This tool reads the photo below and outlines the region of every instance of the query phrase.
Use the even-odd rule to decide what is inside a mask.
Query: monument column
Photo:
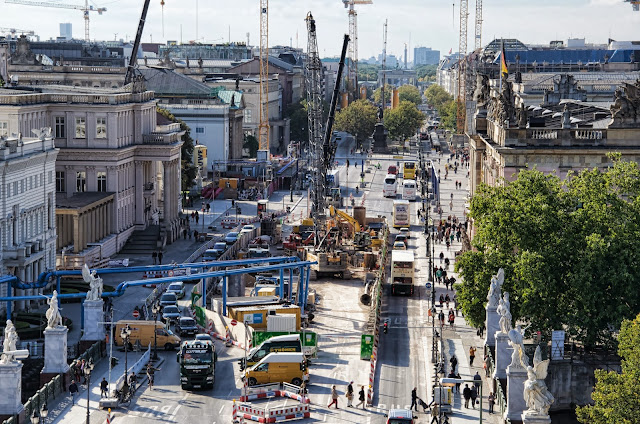
[[[48,301],[49,307],[45,315],[47,319],[47,326],[44,331],[45,339],[45,355],[44,366],[41,372],[41,383],[45,384],[58,374],[64,374],[68,372],[69,368],[67,361],[67,344],[68,328],[63,325],[62,318],[58,306],[58,292],[54,290],[52,296]]]
[[[18,341],[17,331],[11,320],[7,320],[5,330],[3,345],[3,352],[0,358],[0,420],[5,420],[21,413],[24,409],[21,398],[22,376],[22,371],[23,363],[18,359],[24,359],[28,357],[28,350],[17,350],[16,346]]]

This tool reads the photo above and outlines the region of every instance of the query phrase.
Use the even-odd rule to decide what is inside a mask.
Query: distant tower
[[[59,24],[60,30],[60,37],[65,39],[67,40],[71,40],[72,38],[72,24],[70,23],[61,23]]]
[[[405,42],[404,49],[404,68],[407,69],[408,69],[407,64],[407,45]]]

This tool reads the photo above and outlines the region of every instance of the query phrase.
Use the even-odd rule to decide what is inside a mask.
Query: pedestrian
[[[156,265],[157,261],[157,253],[155,250],[153,253],[152,251],[152,256],[153,264]]]
[[[489,413],[493,413],[494,411],[495,400],[495,396],[493,392],[490,392],[489,397],[488,395]]]
[[[156,371],[162,370],[160,368],[156,368],[151,365],[152,364],[148,362],[146,372],[148,379],[149,390],[153,390],[155,371]]]
[[[463,392],[464,404],[465,408],[468,408],[469,401],[471,398],[471,390],[468,386],[468,384],[465,384],[465,389],[464,387]]]
[[[439,317],[440,325],[443,326],[444,324],[445,319],[445,315],[443,311],[441,310],[439,313]]]
[[[366,409],[365,404],[365,394],[364,387],[362,384],[359,393],[359,403],[355,406],[358,407],[361,405],[362,405],[362,409]]]
[[[187,238],[187,229],[185,228],[183,228],[183,237],[185,241]]]
[[[137,377],[136,373],[132,371],[129,377],[129,382],[130,390],[134,392],[136,388],[137,384]]]
[[[482,339],[484,331],[486,327],[485,328],[484,322],[480,328],[479,329],[479,333],[480,331],[479,337],[481,337]]]
[[[450,325],[450,326],[453,330],[455,327],[454,323],[455,321],[455,314],[454,314],[452,309],[450,309],[450,311],[448,315],[448,321]]]
[[[482,383],[482,379],[478,372],[475,372],[477,373],[473,376],[474,384],[475,386],[477,391],[479,391]]]
[[[471,387],[470,396],[472,407],[474,410],[475,408],[476,401],[478,394],[478,392],[475,386],[475,385]]]
[[[80,371],[79,375],[83,378],[83,382],[80,384],[86,384],[86,380],[87,378],[84,372],[84,369],[86,364],[86,360],[84,359],[82,359],[80,364],[79,371]],[[79,381],[79,377],[77,380]]]
[[[483,368],[485,371],[485,376],[487,377],[491,376],[489,374],[489,359],[488,355],[485,355],[484,358],[483,364]]]
[[[191,220],[194,221],[195,219],[195,213],[193,210],[191,213]]]
[[[438,403],[437,403],[433,400],[430,405],[432,405],[431,408],[431,412],[432,418],[430,424],[439,423],[439,410]]]
[[[450,210],[451,211],[453,207],[453,203],[451,200],[449,204]]]
[[[441,293],[439,297],[439,306],[442,307],[445,299],[443,294]]]
[[[199,232],[196,230],[194,230],[194,238],[197,243],[198,240]]]
[[[158,250],[158,264],[161,265],[162,263],[163,253],[161,249],[159,252]]]
[[[332,405],[335,405],[335,409],[339,409],[338,404],[338,395],[335,384],[334,386],[333,384],[331,391],[331,395],[332,401],[328,406],[329,409]]]
[[[456,388],[456,392],[459,393],[460,393],[460,388],[461,384],[460,382],[456,382],[455,386]],[[462,379],[458,371],[455,376],[456,379],[458,380]]]
[[[108,383],[106,379],[106,378],[103,377],[102,381],[100,382],[101,398],[104,397],[108,397]]]
[[[206,210],[208,214],[210,211],[211,206],[210,203],[207,203],[206,206]]]
[[[416,388],[415,386],[411,392],[411,405],[409,409],[413,410],[414,406],[416,411],[418,410],[417,397],[417,386]]]
[[[449,309],[449,305],[451,300],[449,295],[448,292],[445,296],[445,300],[446,308]],[[449,282],[448,278],[445,282],[447,289],[448,287],[448,280]],[[450,312],[451,314],[451,311]]]
[[[195,213],[195,219],[197,225],[199,221],[199,214],[197,210]]]
[[[453,368],[447,376],[448,378],[455,379],[456,377],[456,375]],[[451,392],[456,392],[456,386],[455,385]]]
[[[444,253],[442,252],[440,252],[439,256],[440,260],[440,263],[442,263],[444,259]]]
[[[347,407],[353,407],[352,403],[354,395],[354,390],[352,384],[353,386],[353,381],[352,381],[348,384],[346,393],[347,403]]]
[[[475,354],[477,349],[475,347],[471,346],[469,349],[469,352],[470,366],[473,366],[473,363],[475,358]]]
[[[457,370],[456,369],[458,362],[457,358],[454,353],[450,359],[451,368],[451,372],[453,373]]]
[[[72,380],[70,385],[69,386],[69,390],[71,397],[72,401],[72,405],[76,404],[75,403],[75,394],[78,393],[78,387],[75,381],[76,380]]]

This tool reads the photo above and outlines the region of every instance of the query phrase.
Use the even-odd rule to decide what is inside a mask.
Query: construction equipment
[[[468,4],[468,0],[460,0],[460,25],[459,40],[458,73],[457,100],[457,113],[456,128],[458,134],[465,134],[466,112],[466,67],[467,43]]]
[[[640,1],[636,0],[623,0],[626,2],[630,3],[632,6],[632,10],[635,11],[640,11]]]
[[[307,250],[306,261],[317,261],[317,264],[311,266],[310,279],[315,280],[320,277],[335,277],[343,279],[351,279],[351,273],[348,268],[349,264],[349,258],[347,252],[337,252],[333,253],[323,252],[312,252],[311,250]]]
[[[349,36],[350,40],[349,49],[349,60],[350,58],[348,77],[349,81],[353,84],[353,100],[358,99],[358,82],[357,73],[358,51],[357,13],[354,7],[357,4],[361,5],[366,4],[373,4],[372,0],[342,0],[346,9],[348,7],[349,27]]]
[[[260,0],[260,54],[259,58],[260,66],[260,94],[259,98],[260,102],[259,111],[260,118],[259,127],[259,150],[267,151],[267,160],[269,157],[268,153],[270,148],[269,143],[269,132],[270,128],[269,124],[268,101],[269,84],[268,77],[268,63],[269,59],[268,38],[268,0]]]
[[[474,50],[478,50],[482,48],[482,0],[476,0],[475,23],[475,41]]]
[[[31,35],[31,36],[35,34],[33,30],[25,30],[13,28],[10,28],[0,27],[0,33],[10,33],[14,38],[16,34],[27,35]]]
[[[17,0],[5,0],[5,3],[9,3],[45,7],[49,7],[82,10],[85,23],[85,41],[90,42],[89,29],[89,12],[97,12],[99,15],[108,10],[104,7],[94,7],[93,5],[89,5],[89,1],[85,0],[85,4],[84,6],[59,3],[53,3],[41,1]]]
[[[124,84],[127,85],[133,81],[134,67],[137,63],[137,53],[139,48],[146,19],[148,8],[149,8],[150,0],[145,0],[145,1],[137,30],[135,39],[126,73],[125,80]]]
[[[353,234],[357,233],[361,231],[361,227],[358,221],[354,218],[347,214],[347,213],[334,208],[335,207],[330,207],[330,216],[335,217],[336,215],[343,220],[348,222],[353,228]]]
[[[387,35],[387,21],[385,18],[385,22],[383,28],[383,40],[382,63],[382,74],[381,97],[381,101],[382,105],[380,115],[380,121],[383,122],[384,114],[384,110],[386,106],[385,96],[386,74],[386,57]]]

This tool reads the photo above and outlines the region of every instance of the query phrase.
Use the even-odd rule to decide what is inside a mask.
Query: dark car
[[[181,317],[177,322],[175,326],[175,330],[180,336],[187,335],[194,335],[198,333],[198,329],[196,321],[192,318],[188,317]]]

